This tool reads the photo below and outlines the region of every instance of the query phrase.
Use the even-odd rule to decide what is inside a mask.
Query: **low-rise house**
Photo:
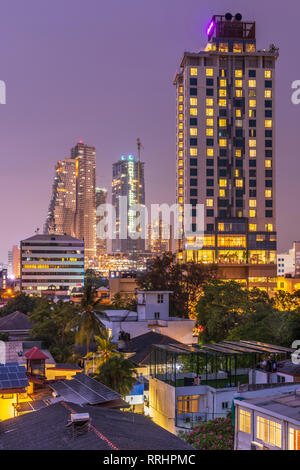
[[[242,400],[234,400],[235,410],[235,441],[234,448],[237,450],[300,450],[300,389],[298,384],[284,386],[281,393],[277,390],[270,390],[262,392],[254,398],[246,398]]]
[[[32,326],[32,324],[29,320],[27,315],[21,312],[17,311],[0,318],[0,333],[8,334],[9,340],[13,341],[16,340],[24,340],[29,336],[29,332]]]
[[[0,450],[102,450],[106,451],[119,450],[139,450],[182,451],[195,450],[189,444],[158,426],[146,417],[141,415],[128,413],[110,409],[87,406],[81,406],[77,404],[65,402],[58,402],[33,413],[28,413],[1,423],[1,429]],[[76,431],[77,426],[82,428],[79,436]],[[81,426],[82,422],[86,426]]]
[[[163,344],[154,346],[150,357],[149,398],[149,413],[155,422],[174,433],[180,430],[187,430],[197,426],[200,422],[226,416],[231,408],[232,400],[238,396],[246,396],[257,393],[257,389],[270,386],[266,384],[256,384],[248,380],[253,376],[252,372],[266,355],[277,361],[285,359],[293,353],[293,349],[252,341],[225,341],[221,343],[204,345],[187,345]],[[282,383],[274,385],[280,387]]]
[[[186,344],[197,342],[197,338],[193,336],[193,330],[195,326],[195,321],[193,320],[175,317],[170,316],[169,307],[169,291],[137,291],[137,312],[126,310],[104,310],[105,315],[97,314],[107,329],[114,342],[118,342],[122,334],[129,333],[130,339],[152,331],[166,335],[176,340]]]

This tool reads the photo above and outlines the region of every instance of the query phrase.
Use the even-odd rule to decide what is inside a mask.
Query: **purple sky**
[[[147,203],[174,202],[175,184],[175,102],[172,81],[184,50],[197,51],[206,45],[205,29],[212,15],[241,12],[245,20],[257,20],[257,48],[267,47],[273,42],[281,49],[277,68],[277,225],[279,237],[279,250],[286,250],[293,240],[300,239],[299,203],[300,199],[299,125],[300,107],[291,104],[291,82],[300,78],[299,47],[299,27],[300,5],[297,0],[290,0],[286,9],[281,2],[270,0],[235,1],[161,0],[3,0],[1,4],[0,27],[0,79],[5,81],[7,86],[7,105],[0,105],[1,204],[0,260],[7,262],[7,250],[21,239],[31,235],[38,226],[42,228],[48,208],[55,162],[59,159],[69,156],[69,150],[79,139],[97,147],[97,185],[111,188],[111,165],[123,153],[136,153],[136,138],[140,137],[144,146],[142,158],[146,163],[145,173]]]

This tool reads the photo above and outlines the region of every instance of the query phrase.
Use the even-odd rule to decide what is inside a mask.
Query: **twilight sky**
[[[7,83],[7,105],[0,105],[0,144],[1,172],[0,197],[1,203],[0,261],[7,262],[7,250],[21,239],[32,235],[37,226],[42,229],[48,207],[55,164],[57,160],[69,156],[69,150],[79,139],[97,147],[97,184],[103,187],[111,188],[111,166],[122,153],[136,153],[136,137],[141,137],[144,147],[142,158],[145,162],[146,192],[147,203],[173,203],[175,198],[175,96],[172,81],[184,50],[197,51],[206,45],[205,29],[212,15],[242,12],[244,20],[257,20],[257,48],[267,48],[271,42],[281,49],[277,67],[277,225],[280,251],[288,249],[292,241],[300,239],[300,218],[299,210],[300,194],[299,127],[300,107],[291,103],[291,82],[300,78],[299,43],[299,27],[300,5],[298,0],[289,0],[284,4],[270,0],[209,0],[2,0],[0,20],[0,79]]]

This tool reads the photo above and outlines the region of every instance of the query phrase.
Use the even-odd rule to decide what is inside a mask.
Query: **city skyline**
[[[115,9],[105,2],[101,9],[95,1],[88,1],[82,9],[80,2],[65,2],[63,7],[54,1],[42,11],[36,1],[29,1],[27,5],[34,13],[30,20],[23,17],[21,1],[17,15],[12,7],[4,5],[3,16],[8,19],[2,30],[2,76],[7,86],[7,105],[1,106],[2,142],[0,148],[3,163],[1,193],[2,199],[10,197],[10,206],[4,209],[5,230],[1,237],[0,260],[6,262],[8,250],[22,239],[32,235],[37,226],[42,228],[50,198],[54,163],[68,156],[70,146],[80,139],[97,149],[98,186],[110,188],[111,165],[123,153],[136,153],[136,138],[140,136],[145,148],[141,154],[146,166],[147,203],[175,203],[175,92],[172,81],[184,50],[196,51],[205,47],[207,25],[213,13],[222,14],[226,11],[241,12],[246,19],[256,20],[258,48],[266,47],[273,42],[280,48],[276,85],[277,105],[277,214],[278,252],[286,251],[299,236],[300,224],[297,220],[297,201],[300,195],[297,179],[299,168],[297,161],[297,124],[300,108],[291,103],[291,83],[299,77],[296,61],[290,59],[297,54],[296,23],[298,5],[294,2],[283,23],[277,6],[267,0],[263,5],[253,1],[251,8],[244,2],[229,2],[225,5],[217,0],[210,8],[195,1],[189,1],[190,8],[180,12],[179,2],[172,2],[172,18],[168,16],[170,1],[155,2],[155,8],[132,1],[125,6],[118,2],[119,17],[115,17]],[[71,73],[76,60],[91,61],[91,73],[87,76],[79,68],[75,78]],[[82,33],[77,34],[75,24],[82,19]],[[14,50],[14,54],[8,54],[4,46],[4,38],[9,50]],[[127,45],[126,55],[119,44]],[[26,71],[25,75],[17,73],[21,67]],[[12,35],[10,31],[11,21],[15,22]],[[118,67],[111,58],[112,53],[117,59]],[[105,35],[110,39],[102,46]],[[125,14],[124,25],[119,19]],[[285,29],[289,23],[289,36]],[[271,21],[265,22],[267,15]],[[163,27],[168,20],[168,28]]]

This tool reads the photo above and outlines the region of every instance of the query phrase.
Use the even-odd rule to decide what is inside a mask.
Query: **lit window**
[[[257,231],[257,224],[249,224],[249,231],[253,232]]]
[[[179,160],[178,162],[178,166],[181,167],[183,166],[183,160]]]
[[[240,109],[236,109],[236,116],[237,118],[242,117],[242,114]]]
[[[207,119],[206,120],[206,125],[209,126],[213,126],[214,122],[213,119],[209,118]]]
[[[225,230],[225,224],[223,223],[218,223],[218,231],[222,232],[223,231]]]
[[[220,139],[219,142],[219,146],[222,147],[227,147],[227,139]]]
[[[256,207],[256,200],[249,200],[249,207],[254,208]]]
[[[227,80],[225,79],[220,79],[220,87],[226,87],[227,85]]]
[[[300,431],[292,427],[290,427],[289,430],[289,450],[300,450]]]
[[[181,130],[183,130],[183,123],[181,123],[183,122],[179,123],[178,128]]]
[[[179,148],[183,148],[183,143],[181,140],[178,144]]]
[[[265,167],[267,168],[271,168],[272,166],[272,161],[270,160],[265,160]]]
[[[250,149],[249,151],[249,155],[251,158],[255,158],[256,156],[256,149]]]
[[[241,89],[236,89],[235,94],[235,96],[239,98],[243,96],[243,90]]]
[[[256,100],[252,99],[250,100],[249,101],[249,107],[254,108],[256,107]]]
[[[183,152],[181,149],[178,153],[179,157],[183,158],[181,157],[183,157]]]
[[[219,96],[222,97],[226,97],[227,95],[226,89],[224,89],[220,88],[219,91]]]
[[[208,136],[212,136],[214,135],[214,131],[213,128],[206,128],[206,135]]]
[[[182,103],[183,101],[183,97],[181,94],[179,97],[179,102]]]
[[[206,106],[213,106],[213,99],[211,98],[206,98]]]
[[[239,170],[237,169],[235,169],[235,177],[239,177]]]
[[[183,204],[183,197],[179,197],[179,204]]]
[[[183,114],[179,114],[179,120],[182,121],[183,119]]]
[[[265,224],[265,231],[270,232],[274,231],[273,230],[273,224]]]
[[[242,53],[243,51],[243,44],[241,43],[234,43],[233,46],[233,52],[236,53]]]
[[[225,71],[223,68],[221,71],[221,77],[225,77]]]
[[[206,116],[212,116],[214,115],[214,111],[213,108],[206,108]]]
[[[227,100],[225,99],[219,99],[219,105],[220,107],[224,107],[227,106]]]
[[[219,127],[226,127],[227,124],[227,120],[225,119],[219,119]]]
[[[272,78],[272,71],[270,70],[265,70],[264,76],[266,77],[264,78]]]
[[[190,98],[190,106],[197,106],[198,104],[198,99],[196,98]]]
[[[254,209],[250,209],[249,212],[249,217],[254,218],[256,217],[256,210]]]
[[[219,189],[219,197],[225,197],[226,193],[224,189]]]
[[[248,434],[252,433],[251,432],[251,413],[247,411],[240,409],[239,416],[239,430]]]
[[[243,179],[236,179],[236,183],[235,186],[238,187],[243,187]]]
[[[178,137],[179,135],[179,139],[183,139],[183,132],[179,132]]]
[[[248,84],[249,88],[255,88],[256,86],[256,80],[254,79],[252,79],[248,81]]]
[[[183,106],[181,103],[178,107],[179,111],[183,112],[181,111],[183,111]]]
[[[236,70],[235,71],[235,77],[240,78],[243,76],[243,71],[239,69],[238,69]]]
[[[213,207],[214,203],[214,200],[212,199],[206,199],[206,206],[209,207]]]
[[[227,187],[227,180],[225,179],[219,179],[219,186],[225,188]]]
[[[256,147],[256,139],[249,139],[249,147]]]
[[[243,81],[241,80],[235,80],[235,87],[240,88],[242,88],[243,84]]]
[[[265,120],[265,127],[268,128],[272,128],[272,120]]]
[[[236,149],[235,152],[235,156],[237,157],[241,157],[242,156],[241,149]]]
[[[190,115],[195,116],[197,116],[198,112],[197,114],[197,108],[190,108]]]
[[[190,75],[193,76],[197,76],[197,71],[198,73],[197,68],[191,68],[190,71]]]
[[[236,120],[235,123],[236,127],[242,127],[243,123],[243,121],[241,120]]]
[[[267,198],[271,198],[272,196],[272,190],[268,189],[266,189],[265,192],[265,197]]]
[[[256,45],[252,43],[248,43],[247,45],[246,43],[246,51],[247,53],[254,52],[256,51],[255,46]]]
[[[197,128],[190,128],[190,135],[193,136],[197,136]]]
[[[213,76],[213,69],[211,68],[207,68],[206,71],[206,76],[210,76],[209,77]]]
[[[207,148],[207,156],[214,156],[214,149],[212,148]]]
[[[219,52],[228,52],[228,43],[226,43],[220,42],[219,45]]]
[[[256,117],[256,111],[252,109],[249,109],[249,117],[251,118],[252,117]]]
[[[265,90],[264,94],[265,98],[272,98],[272,90],[268,89],[269,90]]]
[[[198,152],[197,148],[190,148],[190,156],[197,156]]]
[[[282,442],[282,428],[281,424],[264,418],[260,416],[257,416],[257,427],[256,434],[257,438],[275,447],[281,448]]]
[[[179,93],[183,93],[183,86],[180,86],[179,89]]]

